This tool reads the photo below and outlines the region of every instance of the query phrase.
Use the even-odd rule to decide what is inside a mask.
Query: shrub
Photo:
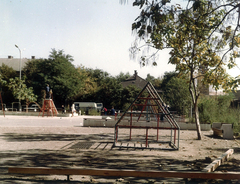
[[[200,100],[198,105],[199,111],[199,118],[201,123],[210,123],[217,122],[233,124],[234,130],[235,133],[240,132],[240,109],[232,108],[230,107],[233,97],[232,93],[227,95],[216,96],[210,97],[212,96],[202,97]]]

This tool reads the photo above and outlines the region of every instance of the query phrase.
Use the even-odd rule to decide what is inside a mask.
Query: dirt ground
[[[138,178],[130,177],[118,178],[114,177],[110,178],[90,176],[70,176],[70,181],[68,181],[66,176],[21,175],[7,174],[8,167],[42,167],[65,168],[84,168],[140,170],[147,171],[151,170],[158,171],[200,171],[208,165],[215,159],[230,149],[234,149],[234,152],[229,161],[217,168],[216,172],[240,172],[240,139],[238,138],[231,140],[225,140],[220,137],[213,137],[213,131],[202,131],[202,140],[196,140],[197,135],[196,131],[181,130],[180,135],[179,150],[172,151],[168,150],[162,150],[125,148],[113,147],[114,133],[114,128],[100,128],[75,126],[76,127],[0,127],[0,183],[81,183],[240,183],[240,181],[233,180],[229,181],[217,180],[197,180],[169,178]],[[128,136],[129,130],[124,133]]]

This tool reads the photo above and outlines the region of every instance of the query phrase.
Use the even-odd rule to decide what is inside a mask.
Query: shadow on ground
[[[56,176],[50,177],[50,178],[36,175],[32,176],[20,175],[11,175],[7,173],[7,167],[40,167],[63,168],[81,168],[104,169],[144,170],[165,171],[200,171],[212,161],[206,160],[196,160],[192,161],[171,159],[161,156],[158,151],[148,150],[150,152],[156,152],[156,154],[148,154],[142,150],[112,149],[99,149],[95,150],[87,148],[80,149],[75,143],[76,148],[74,145],[70,146],[66,149],[56,150],[52,151],[48,149],[35,149],[12,151],[4,151],[0,152],[0,164],[5,167],[0,168],[0,183],[70,183],[165,183],[212,183],[216,181],[178,179],[154,178],[135,178],[131,177],[122,178],[98,177],[80,178],[73,177],[73,181],[64,181],[63,177]],[[108,142],[109,140],[113,140],[113,134],[91,134],[87,135],[65,134],[36,134],[38,135],[30,134],[3,134],[1,138],[9,142],[36,142],[36,144],[40,141],[81,141],[93,143],[101,143],[101,141]],[[230,171],[239,171],[240,161],[234,159],[219,167],[219,171],[225,170]],[[219,180],[217,183],[226,183],[226,181]],[[236,150],[239,154],[239,150]]]
[[[82,140],[86,141],[99,140],[104,140],[102,139],[109,140],[113,140],[114,135],[112,134],[92,134],[86,135],[68,134],[23,134],[11,133],[7,133],[0,136],[0,137],[6,141],[11,142],[27,142],[32,141],[30,142],[37,141],[71,141]]]

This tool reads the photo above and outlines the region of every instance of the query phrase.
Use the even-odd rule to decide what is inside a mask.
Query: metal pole
[[[17,48],[18,48],[20,55],[19,69],[20,74],[19,75],[20,83],[20,87],[18,88],[21,88],[21,69],[22,63],[21,50],[17,45],[14,46]],[[21,111],[21,102],[19,97],[19,111]]]

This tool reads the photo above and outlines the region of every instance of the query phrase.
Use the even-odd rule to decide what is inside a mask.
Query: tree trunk
[[[195,120],[197,132],[198,140],[201,140],[202,138],[201,134],[201,130],[199,118],[199,115],[197,103],[196,104],[195,102],[194,107]]]

